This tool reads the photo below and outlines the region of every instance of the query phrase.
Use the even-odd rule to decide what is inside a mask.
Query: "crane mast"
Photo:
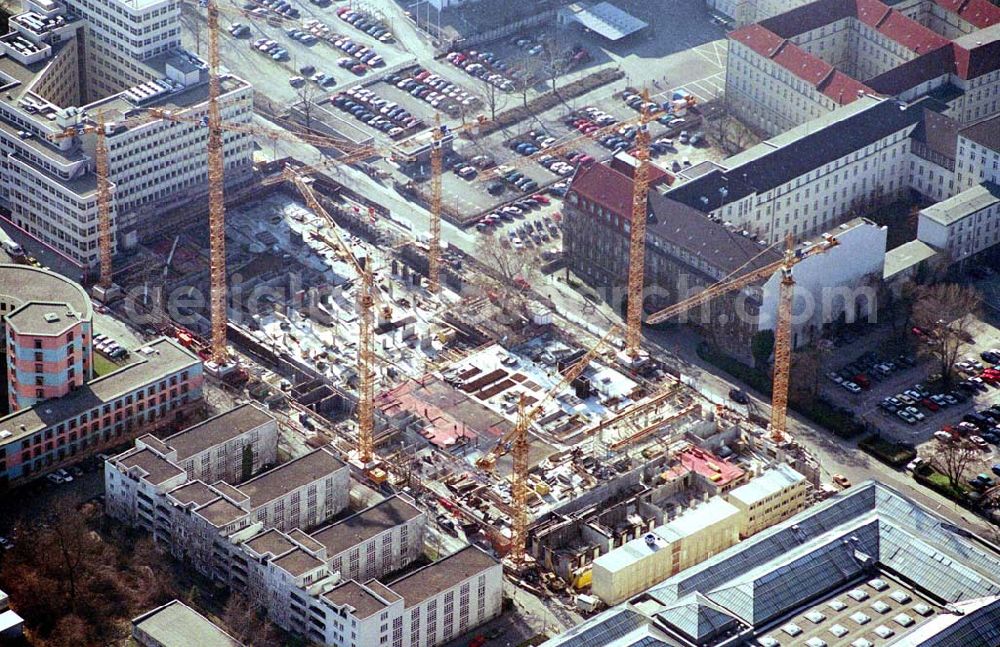
[[[106,126],[103,113],[98,113],[96,117],[96,130],[95,157],[97,181],[98,201],[98,241],[100,264],[99,286],[106,291],[112,287],[112,251],[111,228],[111,197],[109,175],[109,163],[106,136]]]
[[[224,183],[224,165],[222,135],[222,121],[219,106],[219,99],[221,92],[219,42],[219,12],[215,0],[207,0],[208,43],[209,55],[208,132],[207,155],[208,163],[209,205],[211,354],[212,361],[221,368],[228,363],[226,344],[227,316]]]
[[[359,457],[362,464],[366,466],[372,462],[374,451],[374,338],[374,283],[371,257],[366,257],[363,264],[360,289],[358,295],[358,304],[360,319],[358,349],[358,388],[359,392],[358,413],[359,435]]]
[[[440,264],[442,189],[443,144],[444,130],[441,126],[439,117],[435,115],[435,127],[432,132],[431,153],[431,210],[429,227],[430,231],[430,237],[428,251],[428,290],[433,294],[439,293],[440,285]]]
[[[649,184],[648,172],[649,146],[649,134],[648,130],[649,110],[645,104],[649,102],[648,91],[643,91],[644,104],[636,138],[636,165],[634,171],[631,222],[630,223],[630,247],[627,298],[626,352],[633,361],[639,359],[641,348],[641,333],[643,306],[645,243],[648,209],[647,204]]]

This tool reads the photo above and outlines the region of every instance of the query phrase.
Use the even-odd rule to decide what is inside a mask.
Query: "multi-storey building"
[[[951,38],[987,27],[997,22],[1000,10],[988,0],[891,0],[885,4],[922,25],[947,38]],[[707,0],[708,6],[716,12],[731,19],[735,26],[739,27],[766,19],[813,2],[813,0]]]
[[[142,62],[180,47],[180,3],[176,0],[107,0],[99,3],[94,0],[66,0],[66,4],[73,13],[84,18],[84,40],[86,44],[86,93],[91,100],[117,93],[150,80]]]
[[[726,82],[726,101],[731,110],[751,127],[772,136],[852,102],[866,94],[877,94],[912,101],[929,93],[946,104],[945,114],[963,124],[997,113],[1000,94],[1000,9],[987,4],[974,12],[962,12],[977,29],[967,33],[928,17],[926,26],[903,11],[876,0],[818,0],[730,32]],[[935,32],[935,26],[948,36]],[[917,17],[925,14],[910,10]]]
[[[160,338],[135,351],[135,360],[121,368],[93,380],[61,397],[45,401],[31,408],[25,408],[0,418],[0,487],[26,482],[81,457],[111,447],[139,434],[174,425],[190,413],[190,409],[202,402],[203,366],[198,357],[170,338]]]
[[[64,396],[92,379],[92,323],[93,311],[90,299],[81,286],[56,273],[26,265],[0,265],[0,321],[4,324],[0,329],[0,364],[6,377],[6,399],[8,412],[33,406],[45,400]]]
[[[958,133],[956,171],[956,187],[959,192],[984,182],[1000,183],[1000,116],[995,116],[964,128]]]
[[[405,499],[398,497],[391,497],[345,519],[312,533],[312,538],[324,546],[332,569],[341,573],[344,578],[363,581],[391,573],[416,560],[422,552],[424,520],[421,512]]]
[[[207,193],[206,129],[197,123],[183,123],[151,117],[145,110],[152,107],[186,114],[194,120],[207,115],[207,67],[201,60],[177,47],[179,2],[172,0],[148,1],[74,2],[71,11],[58,1],[28,0],[25,12],[10,19],[11,33],[0,38],[0,120],[0,204],[9,209],[13,222],[86,269],[95,267],[98,257],[97,209],[93,127],[99,114],[105,120],[113,201],[113,240],[118,247],[131,245],[155,223],[153,216],[197,199]],[[221,82],[220,111],[225,122],[249,123],[252,112],[252,88],[245,81],[226,75]],[[252,140],[247,133],[226,133],[223,138],[227,184],[244,182],[251,172]],[[72,127],[77,135],[66,135]]]
[[[802,248],[820,242],[825,235],[836,236],[841,245],[827,253],[808,258],[796,267],[796,299],[808,313],[798,307],[793,339],[797,347],[808,343],[834,321],[859,319],[874,311],[874,288],[884,263],[887,230],[853,214],[889,198],[882,192],[905,193],[909,179],[910,141],[925,111],[913,106],[904,111],[886,101],[866,99],[722,162],[711,162],[687,171],[694,177],[669,189],[663,184],[650,192],[646,253],[646,308],[651,311],[681,300],[737,271],[750,271],[777,260],[780,254],[769,246],[792,234]],[[599,290],[606,301],[620,306],[626,295],[631,209],[631,176],[622,159],[580,170],[574,177],[564,206],[563,243],[568,267]],[[684,315],[679,321],[707,327],[721,347],[745,357],[750,339],[759,329],[772,327],[776,314],[777,276],[756,286],[728,294]]]
[[[263,466],[277,463],[277,423],[271,415],[254,403],[243,404],[170,436],[162,440],[164,458],[178,464],[190,478],[212,483],[220,480],[232,484],[248,479],[251,474],[258,473]]]
[[[808,482],[804,476],[785,464],[779,463],[745,484],[727,493],[726,498],[729,503],[739,509],[742,517],[739,535],[741,540],[783,521],[806,508],[807,504]]]
[[[310,533],[305,532],[347,507],[350,469],[323,447],[241,483],[217,482],[211,485],[196,479],[172,459],[179,435],[198,431],[197,426],[163,441],[143,436],[132,449],[108,461],[105,474],[108,513],[121,521],[151,531],[158,544],[214,581],[244,593],[278,625],[313,642],[344,647],[379,645],[434,647],[500,614],[502,569],[494,559],[472,546],[385,585],[377,580],[409,565],[422,553],[426,517],[406,495],[395,495],[343,520]],[[240,429],[207,439],[202,449],[211,455],[235,439],[252,436],[255,425],[246,424]],[[316,501],[311,513],[297,513],[302,501]],[[262,434],[259,440],[276,444],[276,437]]]

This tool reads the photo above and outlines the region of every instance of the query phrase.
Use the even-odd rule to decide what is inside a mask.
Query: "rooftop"
[[[283,533],[276,529],[270,529],[264,531],[245,541],[244,545],[252,550],[259,555],[271,554],[273,556],[279,556],[295,548],[295,544]]]
[[[160,338],[147,344],[148,352],[139,351],[134,355],[139,359],[113,372],[97,378],[86,385],[60,398],[47,400],[33,408],[20,410],[0,419],[0,428],[12,431],[14,435],[5,442],[10,443],[64,421],[80,413],[94,409],[142,386],[147,385],[183,370],[201,366],[199,358],[170,338]]]
[[[18,305],[35,302],[64,304],[63,309],[67,305],[84,319],[90,320],[94,317],[91,301],[82,286],[61,275],[51,271],[26,265],[0,264],[0,300]]]
[[[255,404],[247,403],[222,413],[168,437],[164,441],[169,447],[177,451],[177,459],[181,461],[223,443],[275,420],[272,416]]]
[[[989,207],[1000,203],[1000,186],[990,182],[984,182],[973,186],[947,199],[928,206],[921,210],[921,214],[938,223],[947,226]]]
[[[349,580],[324,594],[323,597],[330,602],[340,607],[345,606],[351,607],[355,616],[359,618],[366,618],[380,612],[387,605],[369,589],[353,580]]]
[[[193,504],[196,506],[201,506],[206,504],[218,497],[218,493],[211,487],[199,480],[195,480],[175,488],[169,492],[169,495],[182,504]]]
[[[344,551],[407,521],[422,513],[402,496],[394,495],[353,515],[313,533],[312,538],[327,547],[327,556],[331,558]]]
[[[58,336],[62,334],[68,329],[86,320],[64,303],[40,302],[30,302],[22,305],[14,311],[7,314],[6,320],[17,333],[44,336]]]
[[[273,563],[287,572],[294,577],[299,577],[324,566],[324,562],[300,548],[296,548],[279,557],[274,559]]]
[[[241,647],[241,643],[238,642],[218,626],[199,613],[176,599],[165,605],[139,616],[132,621],[134,631],[140,631],[154,640],[163,647]]]
[[[889,279],[896,275],[937,255],[937,250],[920,240],[912,240],[886,252],[883,274],[883,279]]]
[[[729,497],[738,499],[748,506],[760,501],[785,489],[805,481],[805,477],[786,464],[780,463],[765,471],[757,477],[752,479],[746,484],[733,489],[729,493]]]
[[[434,596],[474,576],[499,565],[494,559],[475,545],[469,545],[448,556],[421,568],[389,584],[390,588],[404,599],[406,608],[411,608],[426,599]]]
[[[961,136],[985,148],[995,151],[1000,151],[1000,114],[999,115],[980,121],[962,129],[960,133]]]
[[[218,528],[225,526],[247,515],[246,511],[220,496],[217,500],[204,506],[197,508],[196,512],[214,526]]]
[[[326,448],[317,448],[312,452],[276,467],[238,486],[238,489],[250,498],[251,509],[256,509],[292,491],[323,479],[344,467],[344,463],[337,458]]]
[[[586,3],[573,3],[562,10],[583,27],[614,42],[646,28],[648,24],[617,7],[609,2],[602,2],[588,6]]]
[[[688,469],[699,474],[721,488],[746,476],[744,470],[730,462],[698,447],[692,447],[679,454],[678,458],[681,464]]]
[[[620,608],[637,613],[632,619],[645,623],[684,604],[705,604],[760,633],[772,632],[774,636],[792,618],[807,614],[825,602],[844,596],[877,578],[885,580],[891,602],[885,616],[877,610],[868,611],[872,629],[881,624],[890,625],[901,644],[925,644],[906,640],[909,629],[894,621],[906,604],[905,614],[913,616],[913,627],[922,624],[911,611],[922,598],[932,610],[945,605],[971,605],[982,599],[1000,597],[1000,548],[957,527],[883,484],[867,480],[664,581]],[[962,617],[946,629],[955,640],[939,644],[995,644],[1000,620],[1000,605],[976,605],[982,611]],[[612,614],[603,614],[573,629],[578,634],[588,632],[603,639],[585,643],[590,647],[612,645],[614,638],[599,626],[612,620]],[[796,638],[789,643],[787,633],[779,644],[801,644]],[[826,637],[829,644],[845,644]],[[711,640],[698,644],[713,645],[717,641]],[[898,588],[903,595],[892,597]]]
[[[185,474],[183,470],[170,462],[147,449],[132,450],[115,458],[115,462],[128,469],[137,468],[143,471],[144,478],[152,484],[157,486],[171,479]]]

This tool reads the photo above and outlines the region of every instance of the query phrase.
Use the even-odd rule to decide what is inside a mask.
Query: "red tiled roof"
[[[569,188],[581,197],[597,204],[627,221],[631,219],[633,183],[630,176],[620,172],[603,163],[600,163],[578,169]],[[650,163],[649,168],[650,186],[664,182],[671,183],[673,178],[657,166]]]
[[[834,100],[840,105],[846,105],[852,102],[862,93],[873,94],[872,88],[846,74],[834,69],[817,87],[824,95]]]
[[[790,41],[782,38],[759,23],[746,26],[729,34],[730,38],[749,47],[759,54],[766,56],[801,79],[810,83],[819,91],[841,105],[849,104],[857,98],[859,92],[873,92],[866,85],[841,72],[821,59],[807,52]]]
[[[899,12],[892,9],[878,0],[854,0],[857,4],[857,18],[890,39],[917,53],[927,53],[935,49],[949,45],[951,41]]]
[[[964,20],[981,29],[1000,23],[1000,8],[986,0],[934,0],[937,5],[960,16]]]

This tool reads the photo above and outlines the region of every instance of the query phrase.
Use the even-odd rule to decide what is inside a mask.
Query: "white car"
[[[905,468],[906,471],[912,472],[926,462],[924,458],[918,457],[908,463]],[[943,433],[947,435],[950,440],[950,435],[945,432],[936,432],[935,435],[938,433]]]
[[[854,394],[862,393],[860,392],[862,391],[861,387],[852,381],[846,381],[841,383],[841,386],[850,392]]]

